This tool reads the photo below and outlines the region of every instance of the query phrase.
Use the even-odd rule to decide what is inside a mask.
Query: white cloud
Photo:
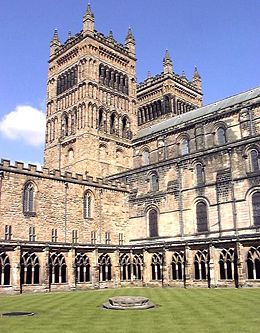
[[[0,122],[0,132],[6,137],[13,140],[23,140],[26,144],[34,146],[38,146],[44,143],[45,131],[45,117],[44,113],[40,110],[28,105],[18,105],[15,110],[5,115],[3,119]]]

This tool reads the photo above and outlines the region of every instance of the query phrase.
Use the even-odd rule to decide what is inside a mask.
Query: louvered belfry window
[[[25,215],[35,215],[35,194],[34,185],[31,183],[27,183],[25,186],[23,196],[23,211]]]

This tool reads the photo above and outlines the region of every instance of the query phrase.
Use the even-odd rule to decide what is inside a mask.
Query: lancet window
[[[26,215],[35,215],[35,190],[34,186],[32,182],[28,182],[25,186],[24,188],[23,195],[23,213]]]

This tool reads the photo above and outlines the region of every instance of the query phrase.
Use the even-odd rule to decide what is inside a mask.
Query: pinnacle
[[[131,27],[129,27],[128,32],[126,39],[127,40],[131,40],[129,39],[134,40],[133,32],[132,31]]]
[[[200,79],[201,78],[197,68],[197,66],[195,66],[193,77],[195,79]]]
[[[108,37],[110,39],[114,39],[112,30],[110,30]]]
[[[172,61],[171,58],[170,54],[167,48],[166,50],[164,59],[164,63],[166,61]]]
[[[89,16],[93,18],[94,18],[94,15],[91,9],[90,1],[87,6],[87,9],[85,14],[84,17],[88,17],[86,16],[90,17]]]
[[[59,42],[58,30],[56,29],[55,28],[54,33],[52,38],[52,42]]]

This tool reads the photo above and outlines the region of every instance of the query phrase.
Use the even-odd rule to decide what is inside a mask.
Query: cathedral
[[[107,37],[94,29],[94,15],[89,4],[84,15],[82,31],[74,36],[70,34],[63,45],[56,30],[51,41],[47,85],[44,165],[40,171],[34,164],[26,166],[20,162],[13,163],[2,159],[0,165],[0,293],[8,294],[142,286],[181,287],[260,287],[260,87],[205,106],[202,102],[202,82],[197,67],[191,81],[184,74],[175,74],[170,52],[166,51],[162,65],[163,71],[155,76],[149,75],[143,83],[136,83],[136,46],[133,32],[129,29],[124,44],[116,42],[111,31]]]

